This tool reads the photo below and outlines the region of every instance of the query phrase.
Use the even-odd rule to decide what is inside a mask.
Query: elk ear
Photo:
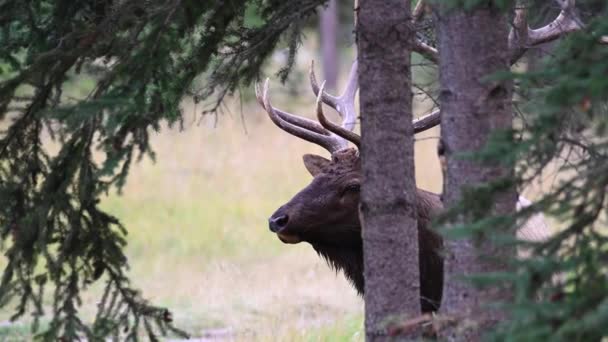
[[[305,154],[303,157],[303,161],[306,168],[313,177],[322,172],[331,162],[331,161],[327,159],[317,155],[309,154]]]

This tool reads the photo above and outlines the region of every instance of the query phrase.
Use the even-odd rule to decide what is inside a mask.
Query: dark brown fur
[[[342,270],[360,294],[364,294],[363,261],[363,252],[361,234],[361,226],[358,213],[359,195],[357,188],[361,181],[360,163],[358,152],[352,148],[333,153],[331,161],[318,156],[308,155],[304,157],[305,165],[314,177],[312,183],[295,195],[293,199],[276,211],[270,220],[285,216],[289,219],[280,227],[271,227],[279,236],[282,241],[289,243],[308,242],[335,270]],[[421,304],[423,312],[436,311],[440,305],[443,285],[443,260],[441,256],[442,238],[430,229],[431,220],[443,207],[438,195],[419,189],[417,193],[417,201],[419,248],[419,259],[421,290]]]

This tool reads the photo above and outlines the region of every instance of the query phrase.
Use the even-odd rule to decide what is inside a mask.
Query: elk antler
[[[360,136],[353,131],[356,122],[355,101],[355,96],[358,89],[358,63],[356,59],[352,65],[349,75],[346,87],[341,95],[337,97],[329,94],[324,91],[324,83],[319,89],[314,71],[314,60],[311,64],[309,75],[312,89],[317,97],[317,116],[319,121],[324,128],[347,140],[353,142],[358,148],[360,145]],[[337,111],[342,118],[342,125],[340,126],[329,121],[324,115],[322,109],[322,103],[326,103]]]
[[[358,67],[356,59],[352,66],[345,89],[340,96],[333,96],[324,91],[324,83],[319,88],[314,71],[314,62],[311,63],[310,76],[311,87],[317,98],[316,104],[319,123],[273,107],[268,96],[268,78],[264,84],[262,90],[256,82],[255,87],[256,99],[260,105],[268,114],[273,123],[283,130],[293,135],[323,147],[332,153],[348,147],[348,140],[360,148],[361,137],[353,131],[356,123],[355,96],[358,89]],[[440,124],[440,112],[437,110],[429,114],[413,121],[414,132],[419,133]],[[328,120],[325,116],[322,109],[322,103],[329,105],[337,111],[342,118],[342,124],[338,125]]]
[[[415,39],[412,48],[412,50],[420,54],[425,57],[432,62],[438,64],[439,60],[439,53],[437,49],[425,43],[419,39]]]
[[[438,109],[428,114],[414,120],[413,119],[414,134],[419,133],[427,130],[440,124],[441,118],[441,113],[439,109]]]
[[[345,148],[349,145],[346,140],[330,132],[314,121],[280,110],[272,106],[268,94],[268,88],[269,80],[267,79],[264,84],[262,92],[257,83],[255,86],[256,99],[268,114],[273,123],[283,130],[291,134],[308,141],[319,145],[325,148],[331,153]]]
[[[358,67],[356,59],[352,65],[348,80],[347,85],[343,93],[338,97],[329,94],[319,88],[314,71],[314,61],[311,65],[309,76],[313,91],[323,103],[327,104],[336,110],[343,117],[343,123],[341,127],[328,121],[324,114],[319,109],[320,104],[317,104],[317,115],[320,123],[328,130],[350,141],[359,147],[360,141],[360,136],[352,132],[355,124],[355,116],[354,101],[356,92],[358,88]],[[419,133],[427,130],[440,124],[440,111],[436,110],[431,113],[417,119],[413,120],[414,133]]]
[[[273,106],[274,113],[278,115],[281,119],[299,127],[315,132],[320,134],[327,135],[327,131],[315,121],[286,112],[274,107]],[[255,88],[256,98],[261,107],[266,110],[266,106],[264,100],[262,92],[259,88],[259,86],[256,82]]]
[[[424,15],[425,8],[427,4],[426,5],[426,0],[419,0],[416,4],[414,9],[412,13],[412,19],[413,23],[415,23],[421,20],[421,19]]]
[[[346,87],[341,95],[337,97],[329,94],[324,91],[319,89],[314,71],[314,61],[312,61],[309,73],[309,76],[312,89],[315,95],[320,97],[323,103],[326,103],[337,111],[343,119],[342,126],[345,130],[352,131],[354,128],[356,123],[355,100],[355,96],[358,89],[358,63],[356,58],[351,67]]]
[[[580,20],[576,15],[574,11],[575,7],[575,0],[558,0],[561,10],[558,16],[552,22],[545,26],[537,29],[532,29],[528,28],[528,44],[533,45],[537,45],[554,39],[563,34],[581,29],[582,27]]]
[[[567,33],[579,30],[583,28],[581,21],[576,15],[575,10],[575,0],[556,0],[561,8],[561,10],[557,17],[550,23],[538,29],[532,29],[528,27],[527,16],[527,9],[523,6],[515,10],[515,15],[512,29],[509,35],[510,62],[515,63],[524,53],[528,48],[548,42],[556,39]]]
[[[339,126],[333,123],[326,118],[322,110],[322,100],[324,92],[324,86],[325,82],[323,82],[318,93],[316,104],[317,112],[317,116],[319,121],[323,127],[341,137],[353,143],[359,148],[360,146],[361,137],[357,134],[347,129],[343,126]]]

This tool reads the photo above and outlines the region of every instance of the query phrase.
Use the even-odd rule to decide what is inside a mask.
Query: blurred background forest
[[[219,114],[201,116],[201,107],[188,98],[182,99],[184,125],[162,126],[158,132],[149,131],[156,162],[147,157],[132,166],[127,182],[121,193],[113,191],[103,199],[101,207],[120,219],[128,230],[126,254],[130,265],[129,275],[135,287],[154,303],[171,309],[177,326],[197,337],[249,341],[344,341],[363,340],[363,302],[342,275],[332,271],[308,244],[284,245],[268,231],[267,220],[270,214],[310,181],[311,177],[303,167],[301,157],[305,153],[327,154],[319,147],[295,138],[275,127],[255,101],[252,89],[240,89],[240,97],[228,99]],[[313,117],[314,99],[307,78],[310,61],[316,60],[318,76],[322,68],[317,19],[311,19],[292,71],[284,86],[274,74],[286,64],[288,46],[277,50],[265,68],[273,89],[273,103],[291,112],[309,117]],[[436,145],[439,132],[436,128],[416,137],[416,177],[418,187],[435,192],[442,191],[441,174],[436,154]],[[343,83],[353,58],[352,6],[345,2],[340,11],[340,25],[337,33],[339,84]],[[7,322],[13,312],[0,312],[0,340],[19,341],[30,338],[30,321],[27,316],[14,323]],[[94,83],[86,73],[73,76],[63,93],[79,99],[91,92]],[[413,54],[413,79],[416,84],[429,84],[437,80],[434,67],[422,64],[423,58]],[[93,318],[104,285],[97,283],[83,293],[83,318]],[[424,92],[415,90],[414,114],[427,114],[434,105]],[[43,139],[44,147],[53,155],[59,146],[46,134]],[[556,177],[549,172],[539,183],[548,186]],[[538,189],[531,189],[524,194],[533,200]],[[0,258],[0,269],[5,267],[5,260]]]

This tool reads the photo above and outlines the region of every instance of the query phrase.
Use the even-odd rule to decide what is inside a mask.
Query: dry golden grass
[[[242,108],[235,103],[230,106],[230,114],[200,119],[192,102],[184,101],[185,130],[164,127],[161,132],[152,134],[152,144],[157,156],[157,162],[146,159],[134,165],[122,195],[112,194],[101,203],[104,208],[121,219],[129,231],[127,252],[131,267],[130,273],[134,286],[142,289],[143,294],[154,302],[172,308],[177,325],[197,336],[211,335],[222,339],[244,341],[260,341],[361,340],[363,302],[342,275],[331,270],[307,244],[284,245],[267,229],[267,217],[312,179],[303,167],[301,156],[305,153],[316,153],[327,156],[327,151],[289,135],[275,127],[255,102],[246,103]],[[436,192],[441,188],[440,175],[435,152],[436,139],[417,142],[416,169],[419,186]],[[296,90],[304,96],[288,97],[278,82],[273,82],[274,102],[292,111],[309,116],[312,112],[314,99],[304,82]],[[100,294],[99,284],[83,295],[83,313],[90,318]],[[48,150],[56,150],[57,146],[49,142]],[[437,136],[439,132],[433,131],[425,136]]]
[[[275,127],[256,104],[250,103],[243,108],[246,132],[238,109],[221,118],[206,117],[198,124],[189,124],[184,132],[168,128],[153,137],[153,145],[157,155],[158,164],[146,160],[134,167],[122,196],[112,196],[104,202],[104,207],[121,218],[130,231],[128,252],[131,260],[133,280],[147,296],[174,309],[177,321],[197,335],[215,332],[226,334],[230,340],[294,340],[361,339],[362,319],[362,301],[342,276],[329,269],[308,245],[284,245],[267,229],[267,217],[311,180],[300,159],[304,153],[328,154],[322,149],[287,134]],[[419,186],[436,192],[441,188],[440,175],[435,152],[435,140],[427,139],[417,143],[417,171]],[[295,112],[308,114],[314,106],[310,96],[301,102],[287,97],[283,105]],[[186,115],[192,123],[194,105],[185,102]],[[429,132],[427,136],[437,136],[438,132]],[[283,96],[276,96],[278,104]],[[274,93],[281,93],[279,86]]]

